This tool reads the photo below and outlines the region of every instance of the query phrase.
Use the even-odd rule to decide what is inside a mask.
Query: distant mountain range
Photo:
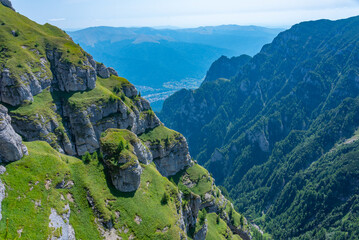
[[[97,59],[105,64],[111,64],[118,71],[120,75],[128,79],[135,84],[145,97],[148,98],[155,110],[160,110],[164,99],[177,90],[183,88],[195,88],[200,85],[211,63],[222,55],[231,56],[243,54],[253,55],[259,51],[263,45],[270,42],[282,30],[251,26],[224,25],[213,27],[203,27],[188,29],[173,29],[133,28],[95,27],[69,33],[75,42],[79,43],[83,48]]]

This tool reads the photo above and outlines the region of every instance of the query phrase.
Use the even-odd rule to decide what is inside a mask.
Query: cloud
[[[64,21],[67,19],[65,18],[52,18],[54,19],[49,19],[50,22],[55,22]]]

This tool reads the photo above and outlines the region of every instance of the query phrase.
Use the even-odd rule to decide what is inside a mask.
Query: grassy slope
[[[51,77],[50,65],[49,67],[48,63],[42,71],[40,58],[42,57],[46,58],[46,48],[55,48],[62,53],[62,60],[65,61],[70,62],[76,65],[80,65],[87,54],[79,46],[75,44],[67,34],[58,28],[48,24],[40,25],[17,13],[2,5],[0,5],[0,67],[1,71],[5,67],[10,69],[11,74],[18,80],[20,81],[20,76],[26,73],[37,73],[41,71],[41,76]],[[14,37],[13,31],[16,33]]]
[[[166,144],[174,143],[180,135],[179,133],[173,130],[169,129],[162,125],[161,125],[139,136],[140,139],[144,142],[149,142],[157,144],[165,145]]]
[[[175,194],[178,190],[173,184],[159,174],[153,165],[143,166],[144,171],[140,188],[134,195],[121,193],[115,190],[106,179],[103,165],[95,159],[87,165],[75,158],[63,155],[52,149],[47,143],[41,142],[26,143],[31,153],[19,161],[6,166],[8,172],[0,177],[6,185],[7,196],[3,202],[3,218],[0,224],[1,237],[5,237],[6,229],[6,219],[9,219],[8,238],[13,239],[18,235],[17,230],[23,229],[22,238],[27,239],[46,239],[51,230],[47,228],[49,221],[50,209],[55,208],[60,214],[66,202],[70,204],[71,210],[70,223],[74,227],[77,239],[100,239],[97,227],[94,222],[95,216],[86,199],[87,193],[91,195],[100,214],[105,220],[113,219],[116,228],[128,228],[128,233],[118,234],[127,239],[131,234],[140,239],[148,238],[157,239],[176,239],[180,230],[175,224],[177,220]],[[60,183],[63,179],[75,181],[74,187],[70,189],[55,189],[56,184]],[[161,205],[161,199],[165,190],[171,197],[167,205]],[[138,225],[134,220],[136,215],[142,219],[142,223]],[[163,233],[158,233],[157,230],[162,230],[166,227],[170,227],[168,231]],[[41,201],[41,207],[35,207],[35,201]],[[48,180],[52,181],[47,190],[45,185]],[[74,201],[70,201],[66,196],[70,196]],[[117,219],[116,212],[120,213]],[[62,194],[65,200],[61,200]]]

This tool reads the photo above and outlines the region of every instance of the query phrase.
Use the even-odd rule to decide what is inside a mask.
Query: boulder
[[[141,179],[142,169],[138,161],[135,164],[125,168],[117,167],[113,167],[113,165],[110,169],[110,174],[112,182],[116,189],[122,192],[133,192],[137,190],[140,184]]]
[[[26,146],[22,144],[22,140],[20,136],[15,132],[11,125],[11,119],[6,108],[2,105],[0,105],[0,162],[11,162],[16,161],[20,159],[28,153]]]
[[[117,71],[113,68],[111,67],[109,67],[107,68],[110,74],[115,76],[119,76],[118,75]]]
[[[105,79],[110,77],[110,72],[103,63],[96,63],[96,67],[97,75],[102,78],[106,78]]]

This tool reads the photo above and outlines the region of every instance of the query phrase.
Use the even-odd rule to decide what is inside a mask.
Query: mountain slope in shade
[[[358,215],[358,189],[356,184],[358,176],[358,166],[356,145],[358,122],[359,66],[358,64],[359,17],[336,21],[322,20],[297,24],[287,31],[280,33],[271,44],[267,45],[245,65],[240,67],[232,79],[220,79],[202,84],[201,88],[194,90],[182,90],[167,99],[159,116],[162,121],[172,128],[182,132],[188,138],[191,154],[211,172],[219,184],[227,187],[239,210],[244,212],[261,225],[277,239],[356,239],[358,228],[356,219]]]

